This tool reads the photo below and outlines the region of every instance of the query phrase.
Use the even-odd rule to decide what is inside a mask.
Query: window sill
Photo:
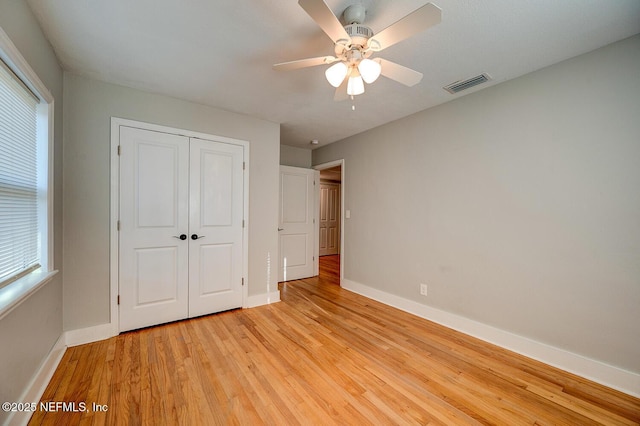
[[[57,274],[58,270],[50,271],[37,270],[15,281],[0,289],[0,320],[18,306],[53,278]]]

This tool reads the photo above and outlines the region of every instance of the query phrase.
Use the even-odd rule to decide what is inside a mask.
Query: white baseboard
[[[561,349],[524,337],[445,311],[430,307],[408,299],[375,289],[357,282],[345,279],[342,286],[346,289],[420,317],[464,333],[512,351],[612,388],[640,398],[640,374],[631,372]]]
[[[64,332],[58,339],[41,365],[38,371],[26,388],[23,394],[17,401],[27,403],[39,403],[40,400],[59,364],[66,350]],[[27,425],[33,413],[31,412],[21,412],[17,411],[10,414],[6,420],[6,425]]]
[[[246,307],[249,308],[260,306],[268,304],[275,303],[280,301],[280,290],[276,290],[271,292],[250,296],[248,297]]]
[[[112,337],[118,334],[114,329],[112,323],[107,323],[99,325],[80,329],[66,331],[64,334],[66,345],[70,347],[102,340]]]

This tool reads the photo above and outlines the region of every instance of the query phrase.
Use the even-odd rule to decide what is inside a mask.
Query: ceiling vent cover
[[[486,82],[492,80],[488,74],[484,73],[482,74],[463,81],[458,81],[450,84],[444,87],[445,90],[452,94],[454,94]]]

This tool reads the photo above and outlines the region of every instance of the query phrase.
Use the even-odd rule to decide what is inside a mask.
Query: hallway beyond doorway
[[[326,256],[320,256],[319,267],[319,278],[322,283],[340,285],[340,255],[328,255]]]

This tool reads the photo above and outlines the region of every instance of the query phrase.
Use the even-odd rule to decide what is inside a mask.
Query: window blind
[[[16,76],[8,69],[4,63],[0,62],[0,288],[39,266],[38,199],[37,138],[37,109],[38,101]]]

